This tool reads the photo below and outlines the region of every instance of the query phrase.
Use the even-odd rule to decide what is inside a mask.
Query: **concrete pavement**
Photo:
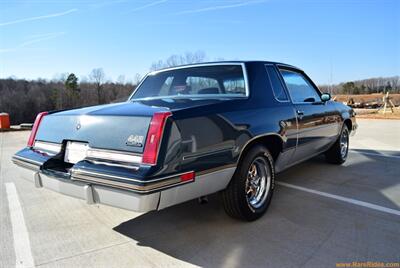
[[[0,133],[0,242],[0,267],[15,267],[19,259],[28,260],[25,250],[14,246],[20,245],[26,231],[33,263],[38,267],[164,267],[168,266],[241,267],[334,267],[337,262],[367,261],[400,262],[400,216],[313,193],[278,185],[267,215],[255,222],[245,223],[231,219],[224,212],[217,195],[211,196],[209,204],[201,205],[192,201],[157,212],[140,214],[100,205],[88,205],[83,201],[68,197],[43,189],[35,189],[34,185],[18,178],[10,157],[26,143],[29,132]],[[359,131],[350,141],[352,149],[347,162],[342,166],[336,166],[325,163],[323,157],[318,157],[290,169],[276,177],[280,182],[362,202],[400,212],[400,121],[370,120],[359,120]],[[8,189],[11,184],[15,186],[20,209]],[[14,220],[19,210],[23,214],[24,224]]]

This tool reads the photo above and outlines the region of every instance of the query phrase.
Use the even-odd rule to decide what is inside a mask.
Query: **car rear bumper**
[[[103,204],[138,212],[147,212],[157,209],[160,198],[160,192],[153,193],[144,195],[130,191],[99,185],[66,179],[56,176],[50,176],[38,170],[35,170],[33,166],[29,167],[25,166],[18,169],[20,177],[26,180],[33,182],[37,188],[46,188],[53,191],[69,196],[84,200],[89,204]]]
[[[161,209],[222,190],[226,188],[236,168],[235,166],[224,167],[217,169],[199,173],[195,180],[189,183],[175,184],[171,186],[162,188],[157,188],[158,190],[147,191],[147,188],[142,191],[138,191],[134,189],[124,189],[125,185],[116,185],[115,183],[107,182],[104,174],[96,174],[99,176],[95,178],[93,173],[88,177],[73,178],[73,176],[67,177],[60,173],[43,171],[37,163],[27,161],[14,157],[13,162],[20,167],[18,171],[21,178],[33,182],[37,188],[44,188],[69,196],[85,200],[89,204],[102,204],[138,212],[147,212]],[[167,182],[179,175],[175,175],[164,178]],[[150,186],[159,186],[159,180],[157,184],[151,183]],[[144,185],[145,188],[150,185]]]

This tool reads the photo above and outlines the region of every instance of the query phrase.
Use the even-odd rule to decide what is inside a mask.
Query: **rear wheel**
[[[349,146],[349,135],[350,133],[348,127],[344,124],[340,135],[338,139],[335,143],[325,154],[327,162],[335,164],[341,164],[345,162],[347,158]]]
[[[233,217],[249,221],[255,220],[262,216],[266,211],[270,203],[272,197],[274,182],[274,173],[273,158],[267,149],[259,144],[250,149],[240,163],[227,189],[222,192],[222,196],[225,210],[227,214]]]

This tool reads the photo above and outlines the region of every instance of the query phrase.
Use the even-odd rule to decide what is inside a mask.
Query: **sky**
[[[222,58],[226,60],[266,60],[283,62],[302,68],[318,84],[328,84],[374,77],[400,75],[400,0],[245,0],[190,1],[180,0],[105,0],[101,1],[89,0],[61,0],[57,1],[45,0],[0,0],[0,78],[13,77],[31,79],[41,78],[52,79],[63,73],[74,73],[83,80],[93,68],[103,68],[108,79],[115,80],[122,74],[127,80],[133,80],[136,74],[145,75],[153,62],[165,59],[174,54],[183,54],[187,52],[204,51],[209,61]]]

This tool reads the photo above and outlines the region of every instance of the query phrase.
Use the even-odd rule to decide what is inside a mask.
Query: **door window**
[[[320,102],[321,100],[320,96],[315,89],[310,83],[302,74],[292,71],[281,69],[280,71],[288,90],[293,102],[297,103],[308,102]]]

